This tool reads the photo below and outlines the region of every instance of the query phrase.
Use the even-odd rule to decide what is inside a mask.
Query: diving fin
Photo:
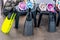
[[[10,30],[12,27],[16,14],[14,13],[13,13],[10,18],[9,20],[7,15],[7,17],[6,17],[2,25],[1,31],[5,34],[7,34],[11,31]]]

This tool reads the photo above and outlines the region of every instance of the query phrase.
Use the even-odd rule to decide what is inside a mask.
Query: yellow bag
[[[10,19],[8,19],[8,16],[6,17],[2,25],[1,31],[6,34],[10,32],[10,30],[12,27],[16,14],[13,13]]]

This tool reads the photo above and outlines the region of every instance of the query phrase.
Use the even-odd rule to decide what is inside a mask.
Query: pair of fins
[[[7,15],[7,17],[6,17],[2,25],[1,30],[4,34],[8,34],[10,31],[12,27],[14,20],[16,16],[16,15],[17,14],[13,13],[10,18],[9,20]]]

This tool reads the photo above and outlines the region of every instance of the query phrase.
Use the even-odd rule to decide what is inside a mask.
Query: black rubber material
[[[32,24],[33,20],[30,21],[25,21],[24,28],[23,35],[28,36],[34,35],[33,34],[33,29],[34,31],[33,22]]]
[[[8,19],[10,19],[12,14],[13,13],[9,13],[8,15]]]
[[[37,27],[39,27],[41,22],[42,16],[45,15],[49,15],[49,12],[47,11],[40,11],[39,14],[38,23]]]
[[[15,23],[15,28],[18,29],[19,21],[19,15],[20,17],[19,13],[16,14]]]
[[[37,27],[39,27],[41,22],[42,16],[42,14],[39,14],[38,24]]]
[[[24,26],[23,34],[26,36],[30,36],[33,35],[33,31],[34,29],[33,25],[32,14],[30,10],[29,10],[27,14],[27,16]]]
[[[15,4],[16,3],[12,0],[7,0],[4,6],[4,3],[2,9],[4,15],[6,16],[10,13],[8,12],[12,12],[13,11],[9,11],[13,8],[13,4]],[[5,8],[9,7],[8,8],[8,9]],[[14,6],[15,6],[16,5],[14,5]],[[10,9],[9,10],[9,8],[10,8]]]
[[[49,20],[48,29],[49,32],[55,32],[56,30],[56,13],[50,12],[48,11],[44,12],[46,11],[41,11],[39,17],[38,22],[38,26],[36,27],[39,27],[41,20],[43,14],[48,15],[49,16]]]
[[[49,23],[48,28],[48,32],[56,32],[56,21],[55,18],[57,17],[54,17],[53,13],[49,13]]]
[[[59,26],[60,18],[60,11],[58,14],[58,17],[56,26]]]
[[[37,27],[37,24],[36,13],[37,15],[36,10],[32,12],[32,17],[34,21],[34,27]]]

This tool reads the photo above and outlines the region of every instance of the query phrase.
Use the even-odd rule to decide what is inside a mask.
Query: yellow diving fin
[[[16,16],[16,14],[14,12],[10,18],[9,20],[7,15],[7,17],[6,17],[2,25],[1,31],[6,34],[8,34],[10,31],[12,27],[14,20]]]

